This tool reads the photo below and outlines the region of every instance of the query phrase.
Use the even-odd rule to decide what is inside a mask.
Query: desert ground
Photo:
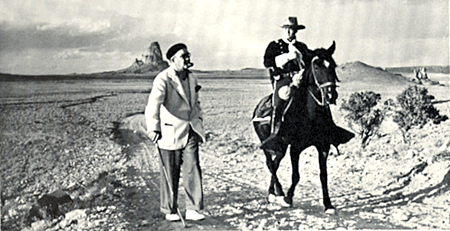
[[[421,128],[413,128],[410,132],[411,142],[405,143],[395,123],[388,119],[384,121],[377,137],[363,150],[358,137],[339,147],[339,155],[334,147],[328,159],[328,178],[331,201],[338,211],[333,216],[323,213],[317,153],[313,147],[306,150],[300,156],[300,181],[295,192],[293,207],[287,208],[267,201],[267,192],[270,175],[258,140],[251,123],[253,109],[260,99],[271,92],[271,87],[267,76],[222,76],[199,73],[201,103],[203,110],[207,141],[200,149],[207,220],[196,222],[187,221],[188,227],[184,228],[180,222],[168,223],[159,211],[159,174],[158,157],[152,144],[148,142],[142,132],[142,115],[152,84],[152,78],[112,78],[69,80],[29,80],[1,82],[0,126],[1,134],[1,227],[6,230],[227,230],[380,229],[450,229],[450,120],[439,124],[427,124]],[[340,79],[338,104],[331,106],[334,120],[339,126],[349,129],[339,105],[354,92],[373,91],[381,94],[382,100],[393,99],[410,85],[411,73],[394,74],[359,63],[349,63],[338,67],[337,72]],[[438,81],[442,85],[423,85],[435,99],[435,107],[444,115],[450,116],[449,74],[429,73],[429,78]],[[289,186],[291,177],[290,159],[287,155],[281,164],[278,175],[285,189]],[[50,195],[59,198],[71,198],[60,203],[50,213],[38,200]],[[184,212],[183,193],[180,189],[180,208]]]

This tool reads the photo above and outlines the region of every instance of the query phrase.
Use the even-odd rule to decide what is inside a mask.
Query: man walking
[[[190,61],[190,54],[185,44],[179,43],[168,48],[166,56],[169,61],[169,67],[156,76],[145,111],[148,135],[152,142],[157,142],[161,158],[160,166],[161,170],[160,182],[160,193],[161,211],[166,214],[166,219],[170,221],[176,221],[181,219],[177,213],[177,205],[179,178],[182,170],[183,185],[186,192],[186,220],[201,220],[206,217],[199,211],[203,209],[203,191],[201,170],[199,160],[199,142],[205,142],[205,138],[200,109],[198,92],[200,88],[198,80],[188,69],[193,65]],[[162,168],[167,170],[167,180]]]

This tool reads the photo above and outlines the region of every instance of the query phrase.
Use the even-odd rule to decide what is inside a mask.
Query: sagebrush
[[[447,115],[440,115],[438,109],[435,108],[432,101],[435,97],[431,95],[428,95],[428,91],[426,88],[417,86],[411,86],[405,90],[397,96],[397,104],[398,106],[394,113],[393,117],[393,121],[398,125],[403,134],[405,142],[407,138],[407,132],[413,127],[421,127],[430,121],[437,124],[448,119]]]
[[[349,125],[361,138],[361,146],[364,148],[370,143],[370,138],[377,134],[379,127],[384,119],[386,110],[382,107],[377,107],[381,99],[381,95],[371,91],[367,91],[365,92],[357,92],[350,95],[348,100],[344,100],[340,108],[342,110],[346,111],[345,119],[347,120]],[[356,128],[352,125],[356,124]]]

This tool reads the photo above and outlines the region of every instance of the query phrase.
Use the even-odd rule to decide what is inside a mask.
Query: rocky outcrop
[[[165,68],[168,66],[166,61],[163,61],[163,57],[160,46],[158,42],[154,42],[150,45],[148,54],[146,57],[145,63],[147,63],[155,67],[161,67]]]
[[[159,44],[156,40],[155,42],[152,42],[148,49],[148,53],[146,54],[142,54],[142,59],[140,59],[136,58],[132,65],[129,67],[118,72],[121,73],[129,73],[144,74],[150,72],[157,72],[161,71],[165,69],[169,66],[167,62],[163,60],[163,55]]]

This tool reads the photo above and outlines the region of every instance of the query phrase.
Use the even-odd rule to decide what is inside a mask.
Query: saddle
[[[273,109],[274,109],[272,101],[273,101],[273,94],[270,94],[261,99],[254,111],[253,117],[252,121],[256,122],[267,123],[271,124],[270,123],[271,118],[273,114]],[[281,115],[283,118],[289,108],[290,107],[292,98],[289,101],[284,104],[284,108],[280,111],[282,111],[282,115]]]
[[[292,98],[287,102],[283,104],[282,110],[278,110],[274,111],[274,107],[272,103],[273,98],[273,94],[270,94],[262,99],[255,109],[253,117],[252,122],[257,122],[261,125],[265,125],[269,127],[270,133],[268,137],[264,141],[262,139],[261,148],[267,148],[273,150],[278,150],[279,146],[276,137],[282,125],[283,119],[284,121],[284,116],[291,103]],[[278,113],[281,114],[276,116],[279,118],[274,121],[275,116],[274,113]]]

